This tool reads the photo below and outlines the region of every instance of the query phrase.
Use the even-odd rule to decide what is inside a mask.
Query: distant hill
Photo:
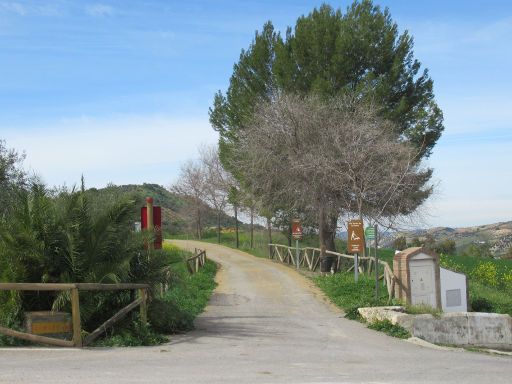
[[[408,242],[412,242],[413,238],[417,238],[421,241],[430,236],[437,241],[447,239],[455,241],[457,249],[461,251],[471,244],[485,244],[489,246],[491,253],[496,256],[500,256],[505,253],[512,245],[512,221],[477,226],[456,228],[446,227],[437,227],[426,229],[397,233],[386,239],[387,245],[391,245],[392,241],[397,237],[401,236],[405,236]]]
[[[98,189],[94,188],[88,189],[87,193],[94,197],[92,200],[101,199],[114,201],[121,197],[127,197],[135,200],[137,208],[145,206],[145,197],[152,197],[154,200],[154,205],[162,207],[162,228],[164,233],[175,234],[185,233],[192,230],[194,224],[191,216],[192,208],[191,204],[184,198],[176,194],[169,191],[160,185],[143,183],[142,185],[110,185],[105,188]],[[205,227],[216,227],[217,223],[217,219],[216,212],[204,203],[201,210],[204,212],[203,221]],[[235,222],[234,218],[222,213],[221,220],[222,227],[235,227]],[[136,209],[134,213],[134,221],[140,221],[140,210]]]

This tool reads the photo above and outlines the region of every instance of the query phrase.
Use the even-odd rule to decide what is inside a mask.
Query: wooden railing
[[[206,252],[205,250],[201,250],[196,248],[194,254],[196,256],[194,256],[187,258],[186,262],[187,266],[188,269],[191,274],[197,273],[201,267],[203,267],[206,262]]]
[[[110,284],[88,283],[73,283],[69,284],[63,283],[0,283],[0,291],[12,290],[23,291],[63,291],[67,290],[71,291],[72,323],[72,327],[73,333],[72,340],[65,340],[22,332],[0,326],[0,333],[9,336],[37,343],[46,344],[64,347],[80,347],[89,345],[111,326],[139,305],[142,322],[147,320],[147,303],[149,286],[145,284]],[[82,340],[81,331],[81,323],[79,297],[79,290],[88,291],[139,290],[139,296],[136,300],[126,306],[106,321]]]
[[[278,244],[269,244],[269,258],[277,260],[285,264],[296,265],[296,248]],[[320,263],[320,248],[306,247],[304,248],[299,248],[299,265],[311,271],[316,271]],[[394,292],[396,279],[388,263],[382,260],[378,260],[378,263],[383,270],[383,274],[379,276],[379,280],[383,280],[384,284],[387,288],[388,294],[390,301],[394,296]],[[363,273],[365,272],[370,273],[375,266],[375,257],[358,257],[359,264],[358,267],[359,272]],[[334,268],[335,271],[340,271],[343,265],[343,259],[354,260],[354,256],[326,250],[326,254],[336,257]],[[351,263],[346,270],[349,271],[353,270],[355,264]]]

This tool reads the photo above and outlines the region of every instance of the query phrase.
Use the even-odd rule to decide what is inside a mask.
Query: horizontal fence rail
[[[128,283],[114,284],[86,283],[8,283],[0,283],[0,291],[8,291],[12,290],[21,291],[60,291],[71,290],[72,323],[73,335],[72,340],[65,340],[22,332],[0,326],[0,333],[9,336],[37,343],[65,347],[80,347],[89,345],[111,326],[124,317],[132,310],[139,306],[142,322],[147,322],[147,305],[149,285],[145,284],[132,284]],[[81,334],[81,323],[79,297],[79,290],[86,291],[104,291],[127,290],[138,290],[139,296],[137,299],[119,311],[90,334],[83,341]]]
[[[297,265],[296,254],[296,248],[278,244],[269,244],[269,258],[276,260],[284,264],[293,265]],[[299,248],[299,265],[311,271],[316,271],[320,264],[320,258],[321,252],[320,248],[309,247]],[[388,295],[390,300],[394,297],[395,281],[394,275],[388,263],[382,260],[378,260],[378,263],[383,270],[383,274],[379,276],[379,280],[383,280],[384,285],[387,287]],[[343,263],[343,260],[353,260],[354,256],[331,251],[326,251],[327,255],[335,257],[336,261],[333,266],[335,271],[340,271],[346,263]],[[369,272],[375,267],[375,257],[358,257],[359,264],[358,267],[360,273]],[[353,262],[345,271],[351,271],[354,267]]]

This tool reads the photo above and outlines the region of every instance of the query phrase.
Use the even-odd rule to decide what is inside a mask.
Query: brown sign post
[[[348,253],[359,253],[363,252],[365,246],[364,237],[364,229],[362,220],[351,220],[348,224]]]
[[[365,245],[364,236],[364,226],[362,220],[352,220],[348,222],[348,248],[347,253],[355,253],[354,260],[354,269],[355,281],[358,281],[358,254],[364,252]]]

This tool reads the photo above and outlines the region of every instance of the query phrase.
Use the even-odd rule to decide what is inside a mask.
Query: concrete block
[[[512,318],[508,315],[489,313],[467,313],[469,328],[469,339],[468,343],[471,345],[480,346],[490,348],[512,349]]]
[[[421,338],[432,343],[450,345],[467,345],[469,340],[469,333],[467,316],[460,313],[450,313],[438,318],[431,315],[418,315],[414,316],[414,322],[412,334],[417,337]]]

